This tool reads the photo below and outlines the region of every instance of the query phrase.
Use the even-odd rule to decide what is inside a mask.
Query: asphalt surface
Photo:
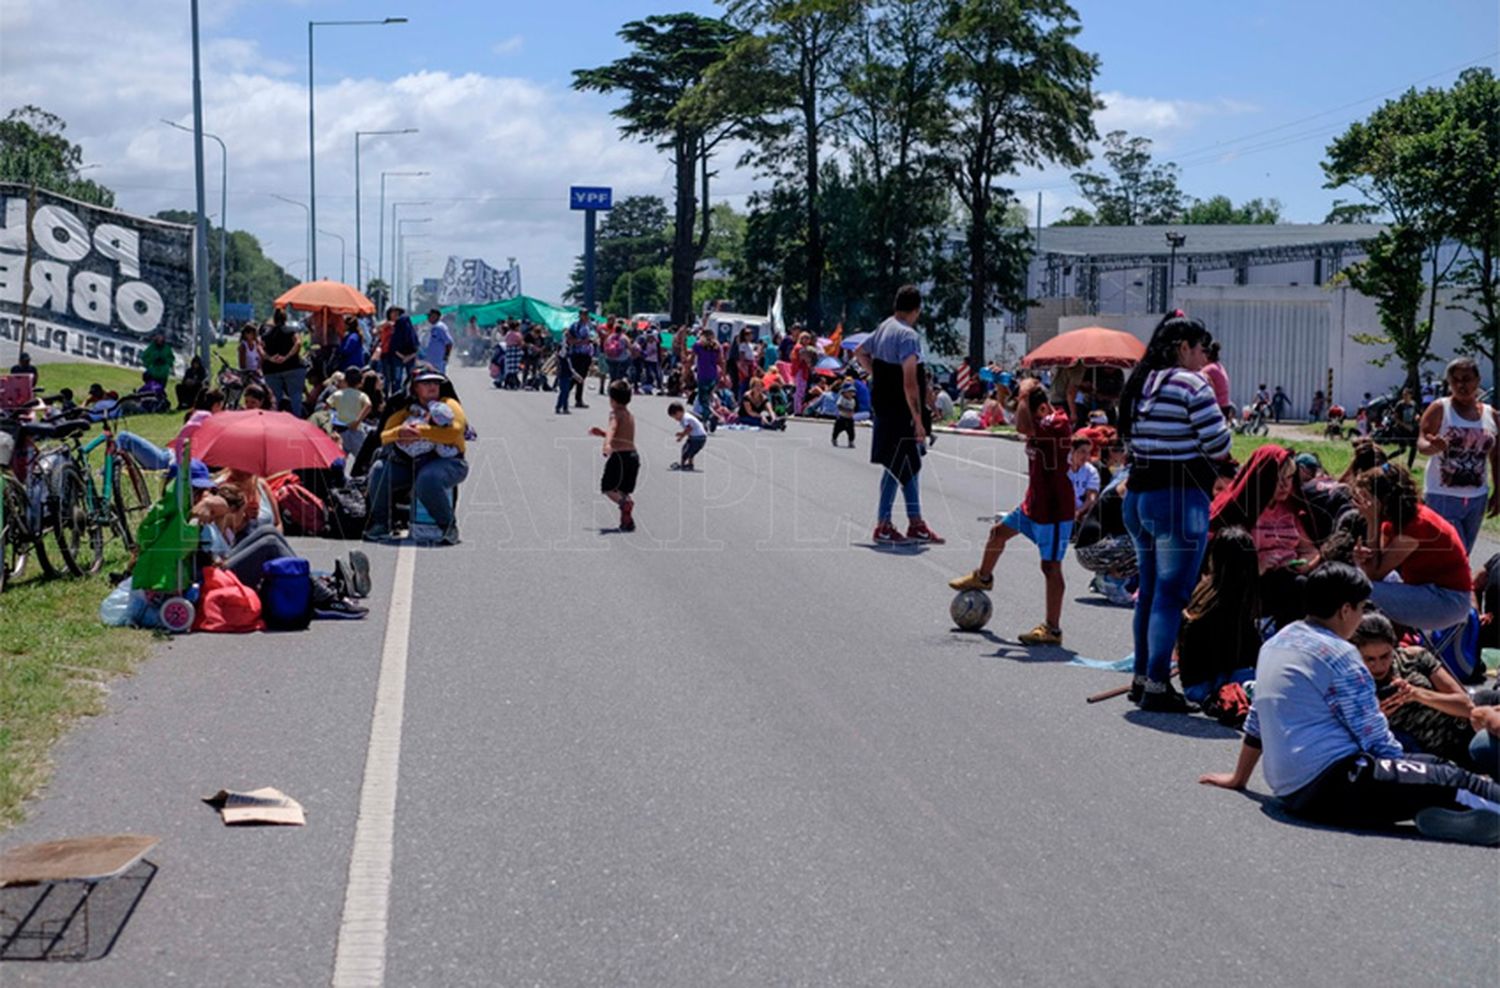
[[[461,501],[462,547],[417,551],[384,983],[391,985],[888,985],[1485,984],[1500,970],[1500,854],[1416,839],[1412,830],[1356,834],[1290,822],[1268,801],[1259,775],[1247,796],[1197,786],[1199,772],[1232,768],[1239,736],[1201,718],[1141,715],[1121,699],[1086,707],[1083,697],[1124,677],[1068,664],[1073,655],[1114,660],[1129,651],[1128,614],[1088,596],[1086,574],[1069,559],[1065,649],[1025,650],[1014,639],[1040,619],[1042,591],[1034,549],[1018,541],[1002,560],[987,634],[954,633],[945,579],[975,565],[986,516],[1016,504],[1024,482],[1020,445],[944,435],[922,473],[925,515],[951,544],[923,551],[880,551],[868,544],[877,478],[862,430],[857,451],[829,448],[827,427],[794,423],[786,433],[722,432],[711,438],[696,475],[668,471],[674,450],[663,398],[636,402],[643,467],[635,534],[613,533],[616,514],[597,493],[602,397],[568,417],[552,415],[552,396],[493,392],[479,370],[456,373],[479,439]],[[160,868],[108,957],[91,963],[0,965],[4,985],[327,984],[332,973],[396,550],[376,546],[371,621],[317,623],[305,634],[180,637],[113,691],[107,714],[83,725],[58,749],[55,783],[0,845],[102,832],[152,833],[163,841],[149,859]],[[306,828],[224,828],[201,796],[260,785],[277,785],[307,806]],[[313,542],[307,555],[324,565],[347,545]]]

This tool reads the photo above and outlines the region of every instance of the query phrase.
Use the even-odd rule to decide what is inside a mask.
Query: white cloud
[[[1142,134],[1165,146],[1173,138],[1191,129],[1208,117],[1254,113],[1258,108],[1246,102],[1226,99],[1207,102],[1184,100],[1171,100],[1134,96],[1114,91],[1099,94],[1104,106],[1095,116],[1096,128],[1101,135],[1114,130],[1124,130],[1133,136]]]
[[[390,81],[339,75],[337,67],[321,65],[316,107],[318,226],[347,238],[349,279],[354,281],[353,132],[417,127],[420,134],[361,140],[363,255],[373,269],[378,253],[380,171],[430,170],[428,179],[390,179],[387,200],[431,200],[432,206],[402,214],[432,216],[420,249],[432,251],[413,268],[416,276],[440,274],[446,255],[479,256],[498,266],[517,256],[528,292],[556,299],[565,286],[582,239],[582,218],[568,209],[568,184],[613,184],[617,198],[632,194],[671,195],[671,173],[663,156],[649,145],[620,139],[608,100],[518,78],[421,70]],[[163,208],[190,208],[194,197],[192,139],[159,123],[160,116],[191,126],[191,66],[187,19],[178,4],[160,0],[129,0],[91,6],[88,33],[70,31],[68,11],[24,0],[4,0],[0,22],[0,109],[33,102],[67,120],[69,137],[83,145],[85,160],[102,164],[92,176],[116,191],[119,208],[145,215]],[[307,201],[307,92],[297,69],[267,55],[253,40],[204,33],[205,127],[222,137],[229,149],[229,223],[258,235],[269,254],[300,276],[305,255],[305,213],[269,194]],[[209,141],[205,160],[210,212],[218,212],[219,148]],[[737,173],[726,154],[714,197],[746,189],[752,177]],[[319,275],[338,277],[340,264],[336,239],[319,238]],[[387,244],[386,278],[393,268]]]
[[[492,47],[492,51],[498,55],[507,55],[519,52],[522,48],[524,44],[524,36],[516,34],[495,43]]]

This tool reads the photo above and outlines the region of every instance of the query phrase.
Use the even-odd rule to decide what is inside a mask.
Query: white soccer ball
[[[985,592],[978,590],[968,590],[958,593],[950,605],[950,615],[955,625],[960,629],[966,631],[976,631],[984,627],[992,617],[993,607],[991,599]]]

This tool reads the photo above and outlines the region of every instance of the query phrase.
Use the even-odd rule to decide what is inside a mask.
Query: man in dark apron
[[[878,545],[941,544],[945,541],[931,531],[921,517],[918,479],[926,449],[930,427],[930,410],[926,394],[927,375],[921,365],[921,340],[914,327],[920,313],[921,297],[918,288],[908,284],[897,291],[893,314],[857,348],[855,358],[871,378],[872,445],[871,462],[883,466],[874,541]],[[908,529],[904,535],[893,525],[892,516],[898,486],[903,494],[908,518]]]

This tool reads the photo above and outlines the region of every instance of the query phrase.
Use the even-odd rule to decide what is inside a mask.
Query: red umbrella
[[[195,457],[213,466],[238,469],[264,477],[295,469],[330,467],[345,455],[340,446],[318,427],[291,414],[257,409],[221,412],[210,416],[192,437],[192,451]]]
[[[1131,334],[1102,327],[1089,327],[1062,333],[1044,343],[1026,355],[1020,364],[1028,368],[1072,366],[1078,364],[1087,367],[1105,366],[1127,368],[1132,367],[1140,361],[1145,353],[1145,344]]]

